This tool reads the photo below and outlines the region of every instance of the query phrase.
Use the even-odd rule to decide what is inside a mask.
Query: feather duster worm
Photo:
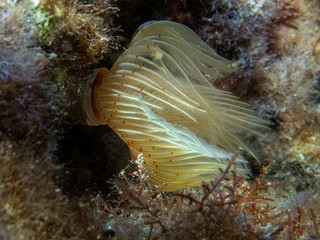
[[[149,177],[151,184],[164,190],[169,191],[187,187],[200,185],[202,181],[208,181],[220,174],[219,168],[224,169],[228,163],[227,158],[231,158],[239,146],[252,154],[236,133],[245,130],[256,134],[255,127],[264,127],[264,122],[252,114],[247,104],[239,101],[237,97],[228,92],[217,89],[211,85],[208,79],[214,80],[222,75],[233,71],[230,61],[220,56],[208,46],[190,29],[184,25],[168,21],[146,22],[139,27],[129,47],[118,59],[110,70],[100,69],[85,96],[85,108],[89,125],[108,124],[128,145],[134,158],[141,152],[143,155],[145,168]],[[237,157],[238,171],[242,174],[247,174],[246,162],[243,158]]]

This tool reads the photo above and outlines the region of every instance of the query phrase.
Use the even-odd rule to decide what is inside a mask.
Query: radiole
[[[220,56],[200,39],[193,31],[184,25],[168,21],[156,21],[145,23],[139,27],[129,47],[116,61],[110,71],[103,68],[98,72],[91,87],[84,95],[84,103],[87,119],[89,125],[108,124],[127,143],[134,158],[142,152],[145,163],[145,167],[151,184],[160,187],[164,190],[170,191],[186,187],[200,185],[202,181],[208,181],[219,175],[219,168],[224,169],[228,164],[227,159],[232,157],[239,147],[245,149],[248,153],[253,154],[240,138],[238,133],[245,130],[257,134],[257,128],[265,127],[265,122],[254,115],[247,104],[240,101],[232,93],[220,90],[212,86],[210,82],[233,71],[232,62]],[[238,171],[242,174],[247,174],[246,160],[241,157],[237,157]]]

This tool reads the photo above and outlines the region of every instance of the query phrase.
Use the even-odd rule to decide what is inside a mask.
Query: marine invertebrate
[[[113,128],[117,133],[128,145],[134,158],[140,153],[144,155],[145,167],[150,181],[153,185],[169,191],[190,186],[200,185],[202,181],[210,180],[220,173],[219,168],[225,168],[228,164],[227,159],[232,157],[233,153],[240,147],[253,154],[240,138],[237,133],[244,130],[257,134],[255,127],[264,127],[264,122],[252,114],[247,104],[239,101],[237,97],[228,92],[217,89],[207,80],[214,80],[233,71],[232,62],[220,56],[200,39],[194,32],[184,25],[168,21],[157,21],[142,24],[138,29],[128,49],[118,59],[110,70],[102,69],[98,72],[91,87],[84,96],[84,108],[88,116],[88,123],[92,125],[107,124]],[[246,160],[238,156],[237,161],[239,165],[238,171],[242,174],[247,174]]]

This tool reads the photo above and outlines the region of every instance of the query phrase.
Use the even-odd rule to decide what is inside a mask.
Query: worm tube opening
[[[98,71],[95,75],[92,82],[89,82],[84,88],[82,102],[82,107],[85,114],[85,118],[86,122],[89,126],[106,125],[107,124],[105,120],[104,119],[103,115],[98,107],[97,102],[96,104],[95,91],[96,87],[100,86],[105,78],[106,75],[108,74],[109,70],[105,68],[102,68],[98,70]]]

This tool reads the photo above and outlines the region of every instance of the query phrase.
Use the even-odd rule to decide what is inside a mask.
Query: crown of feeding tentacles
[[[264,121],[254,116],[246,103],[241,102],[232,93],[220,90],[212,86],[208,79],[214,80],[233,71],[230,61],[220,56],[208,46],[190,29],[184,25],[168,21],[146,22],[139,27],[129,47],[116,61],[110,71],[106,69],[99,69],[87,98],[87,108],[91,108],[87,114],[90,125],[107,124],[127,143],[133,156],[136,157],[139,153],[143,154],[144,164],[150,183],[167,191],[193,186],[200,185],[202,181],[208,181],[219,175],[219,168],[225,168],[228,163],[227,159],[232,157],[239,147],[254,155],[238,136],[238,132],[245,131],[257,133],[256,129],[264,126]],[[237,157],[238,171],[243,174],[247,174],[246,162],[243,158]]]

